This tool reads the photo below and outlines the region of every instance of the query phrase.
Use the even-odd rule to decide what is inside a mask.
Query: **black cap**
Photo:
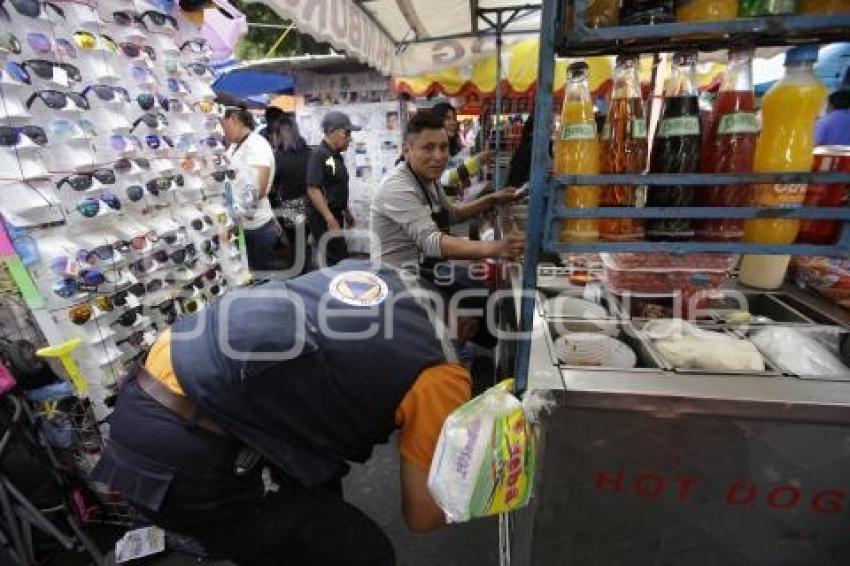
[[[338,129],[343,129],[349,131],[360,131],[361,127],[352,124],[350,118],[344,113],[337,111],[331,111],[324,116],[321,124],[323,132],[326,134]]]

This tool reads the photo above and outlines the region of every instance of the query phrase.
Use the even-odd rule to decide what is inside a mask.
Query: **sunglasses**
[[[37,53],[42,54],[47,54],[52,52],[53,48],[52,42],[45,34],[38,32],[29,32],[26,37],[27,42],[31,49]]]
[[[86,31],[77,31],[72,36],[74,43],[80,48],[84,50],[103,50],[116,53],[120,51],[118,45],[111,37],[102,34],[96,36],[90,32]]]
[[[193,62],[185,64],[186,68],[195,75],[199,77],[203,77],[204,75],[213,76],[211,68],[207,65],[200,63]]]
[[[7,32],[0,34],[0,50],[8,52],[15,54],[21,54],[21,44],[17,37],[10,33]]]
[[[220,249],[218,236],[213,238],[206,239],[201,242],[201,248],[202,252],[210,256],[212,256]]]
[[[146,113],[134,121],[131,128],[131,131],[135,130],[140,124],[143,124],[149,128],[153,129],[157,129],[161,126],[168,126],[168,121],[163,113]]]
[[[130,172],[134,163],[141,169],[145,171],[149,171],[151,166],[149,160],[145,158],[135,158],[131,159],[127,158],[120,158],[113,166],[115,171],[121,174],[126,174]]]
[[[54,77],[54,70],[58,68],[62,69],[70,80],[74,82],[80,82],[82,79],[82,75],[77,67],[68,63],[50,61],[42,59],[34,59],[25,61],[21,65],[22,69],[30,69],[37,77],[47,80],[52,80]]]
[[[139,185],[131,185],[126,188],[126,195],[128,199],[132,202],[137,202],[141,200],[144,196],[144,188]]]
[[[148,93],[141,93],[137,95],[136,100],[141,109],[146,111],[150,110],[158,103],[163,109],[168,110],[168,100],[164,97],[160,95],[155,95]]]
[[[112,13],[113,19],[113,23],[122,26],[130,26],[134,24],[134,23],[143,24],[140,20],[138,13],[129,11],[116,11]]]
[[[135,236],[129,240],[124,240],[120,242],[121,247],[119,251],[126,248],[127,252],[131,248],[137,251],[142,251],[148,247],[148,242],[153,244],[159,242],[159,236],[152,230],[144,234]]]
[[[132,79],[138,83],[142,83],[155,82],[155,78],[151,70],[145,67],[138,66],[134,66],[130,68]]]
[[[107,280],[103,272],[95,268],[84,268],[79,271],[78,275],[78,279],[81,279],[85,285],[95,287],[104,284]]]
[[[101,184],[114,184],[116,180],[114,171],[110,169],[98,169],[91,172],[75,174],[62,178],[57,184],[57,189],[66,183],[74,190],[79,192],[87,190],[92,187],[94,178]]]
[[[201,218],[195,218],[191,220],[190,224],[193,229],[197,231],[202,231],[207,227],[212,227],[213,223],[212,219],[207,215],[205,215]]]
[[[94,92],[98,99],[109,102],[115,100],[117,94],[123,97],[127,103],[131,100],[128,92],[124,87],[100,84],[87,86],[80,94],[88,99],[88,92]]]
[[[41,100],[48,108],[56,110],[61,110],[66,108],[71,102],[79,110],[88,110],[90,107],[86,98],[77,93],[71,92],[63,92],[55,90],[42,90],[34,93],[26,100],[26,108],[31,108],[36,100]]]
[[[225,292],[227,284],[227,280],[222,280],[222,281],[209,287],[209,291],[211,295],[215,297],[219,296]]]
[[[19,127],[11,126],[0,126],[0,146],[9,147],[15,147],[20,143],[22,136],[26,136],[34,143],[41,146],[47,144],[48,140],[47,136],[43,128],[36,126],[23,126]]]
[[[170,91],[175,93],[182,92],[180,91],[191,93],[192,91],[191,89],[185,81],[176,79],[169,77],[167,80],[167,86]]]
[[[91,250],[81,249],[77,251],[76,255],[77,261],[93,264],[99,260],[104,261],[109,261],[114,257],[115,249],[115,245],[103,245],[94,248]]]
[[[155,26],[159,27],[170,26],[175,30],[179,30],[179,26],[177,20],[171,16],[155,10],[149,10],[144,12],[139,16],[138,21],[144,25],[144,19],[148,18]]]
[[[145,330],[140,330],[134,332],[123,339],[116,342],[116,345],[119,346],[125,343],[129,343],[132,347],[140,347],[144,343],[145,337]]]
[[[187,253],[185,249],[178,249],[170,253],[164,250],[159,250],[153,254],[155,260],[160,263],[165,263],[170,260],[174,263],[179,265],[185,263]]]
[[[110,142],[111,146],[115,151],[120,152],[134,151],[142,148],[142,142],[135,136],[128,136],[120,134],[114,134],[110,136]]]
[[[209,136],[200,140],[201,144],[211,148],[224,147],[224,138],[221,136]]]
[[[51,8],[52,12],[60,17],[65,18],[64,9],[51,2],[46,2],[35,0],[10,0],[12,5],[18,13],[24,16],[32,18],[37,18],[43,13],[43,9]],[[10,22],[10,17],[7,10],[3,6],[6,0],[0,0],[0,18]]]
[[[233,180],[236,178],[236,172],[232,169],[221,171],[215,171],[210,174],[213,179],[217,182],[222,182],[226,179]]]
[[[207,51],[207,43],[206,39],[191,39],[181,44],[178,48],[180,52],[187,50],[193,53],[199,54]]]
[[[8,61],[4,67],[5,73],[20,83],[31,84],[31,79],[29,73],[19,64],[13,61]]]
[[[167,324],[172,324],[175,322],[177,315],[175,304],[173,299],[168,299],[154,307],[163,315],[166,316],[166,320]]]
[[[66,277],[54,283],[52,287],[53,292],[58,296],[62,298],[70,298],[76,295],[80,292],[79,287],[76,280],[70,277]]]
[[[156,52],[151,46],[141,45],[129,42],[123,42],[119,44],[122,54],[130,58],[137,58],[142,54],[146,55],[150,61],[156,61]]]
[[[147,146],[151,149],[156,150],[163,146],[163,144],[168,146],[169,148],[173,148],[174,146],[173,140],[167,135],[161,135],[150,134],[145,136],[145,142]]]
[[[128,310],[121,314],[111,325],[119,324],[124,327],[131,327],[137,323],[140,316],[142,312],[142,306],[138,306]]]
[[[88,322],[94,314],[93,307],[102,312],[110,312],[114,310],[114,305],[108,297],[102,296],[96,298],[92,301],[92,305],[86,304],[76,305],[69,310],[69,318],[71,322],[77,325],[82,325]]]
[[[87,218],[96,217],[100,210],[101,202],[107,205],[111,210],[121,210],[121,201],[113,193],[104,193],[95,197],[85,197],[77,204],[76,209],[81,215]]]
[[[56,48],[57,52],[61,57],[66,58],[77,58],[77,53],[76,49],[73,44],[69,40],[62,38],[56,38]]]
[[[65,119],[58,119],[50,122],[47,128],[51,139],[67,140],[75,138],[81,130],[86,133],[82,125],[76,124],[73,121]]]
[[[216,105],[213,101],[207,100],[203,100],[192,104],[192,108],[200,111],[203,113],[211,113],[215,109]]]

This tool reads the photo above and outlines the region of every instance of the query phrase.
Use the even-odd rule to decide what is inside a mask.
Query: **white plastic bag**
[[[455,410],[444,423],[429,473],[428,488],[435,501],[445,513],[449,522],[460,522],[475,518],[507,512],[523,506],[528,502],[532,490],[536,459],[537,433],[533,420],[528,418],[522,403],[512,394],[513,380],[506,380]]]

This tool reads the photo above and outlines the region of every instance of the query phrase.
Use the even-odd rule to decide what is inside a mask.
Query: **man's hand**
[[[340,231],[341,229],[340,225],[335,217],[332,215],[325,219],[328,231],[332,232],[333,231]]]
[[[496,243],[499,245],[499,257],[512,260],[519,258],[524,253],[525,243],[525,237],[524,233],[518,230],[513,230]]]
[[[345,217],[346,224],[348,228],[352,228],[356,226],[356,222],[355,218],[348,209],[346,209],[344,213]]]
[[[490,195],[490,197],[494,205],[502,205],[514,202],[522,198],[521,194],[517,195],[517,189],[513,187],[507,187],[502,190],[496,191]]]

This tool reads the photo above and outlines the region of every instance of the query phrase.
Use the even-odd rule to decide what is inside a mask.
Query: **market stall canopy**
[[[453,97],[476,96],[480,98],[494,94],[496,86],[496,55],[492,54],[464,64],[452,67],[439,72],[412,77],[395,78],[394,85],[395,90],[415,96],[433,96],[439,94]],[[508,47],[503,54],[504,78],[502,85],[504,94],[510,96],[522,96],[531,94],[536,84],[538,63],[539,43],[538,39],[527,39]],[[606,95],[612,86],[615,57],[600,56],[583,59],[588,63],[591,92],[600,95]],[[709,61],[698,64],[698,79],[700,87],[709,89],[723,70],[723,65]],[[554,85],[556,92],[562,91],[565,84],[567,68],[571,60],[561,59],[556,62]],[[641,61],[640,72],[642,81],[647,83],[651,80],[652,58],[643,57]]]
[[[241,98],[245,98],[290,92],[294,89],[294,80],[290,75],[281,73],[271,73],[246,69],[234,69],[222,75],[213,83],[212,87],[215,92],[225,92]]]
[[[487,21],[478,15],[476,11],[516,6],[516,10],[503,14],[507,23],[504,27],[505,44],[509,44],[519,40],[539,36],[541,1],[476,0],[261,0],[283,17],[291,19],[299,30],[321,40],[374,67],[385,75],[412,76],[467,62],[495,48],[495,38]],[[496,20],[495,13],[484,14],[492,21]]]

